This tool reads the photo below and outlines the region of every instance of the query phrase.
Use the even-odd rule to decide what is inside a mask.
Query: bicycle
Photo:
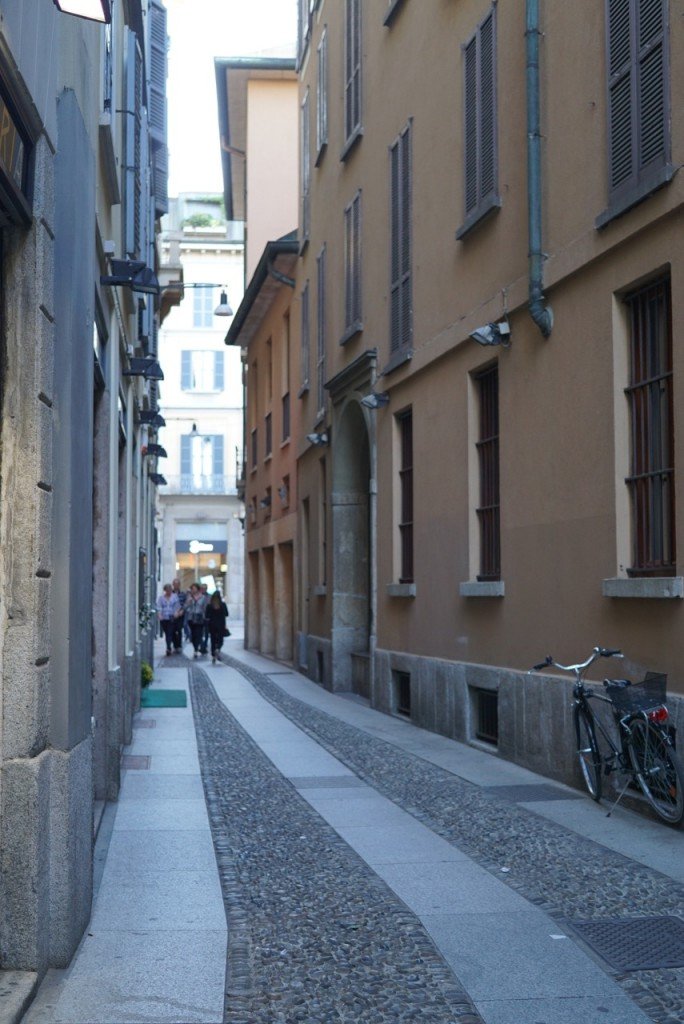
[[[666,704],[666,676],[647,672],[643,682],[636,684],[627,679],[603,679],[604,695],[585,685],[584,676],[591,665],[600,658],[624,658],[621,650],[595,647],[586,661],[573,665],[562,665],[549,656],[530,671],[538,671],[551,666],[574,675],[573,697],[574,703],[573,713],[579,763],[588,792],[597,803],[601,800],[603,777],[615,773],[628,775],[627,782],[608,813],[612,812],[630,784],[635,782],[656,814],[670,826],[679,826],[684,818],[684,771],[677,756],[670,731],[667,726],[668,712]],[[617,743],[591,705],[592,700],[610,705],[617,733]],[[603,739],[608,752],[602,755],[596,735]]]

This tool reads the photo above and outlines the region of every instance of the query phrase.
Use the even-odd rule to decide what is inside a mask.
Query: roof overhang
[[[247,88],[250,80],[275,80],[280,79],[297,80],[295,58],[257,57],[217,57],[214,61],[217,93],[220,141],[226,215],[228,220],[245,221],[245,158],[247,143]]]
[[[295,233],[279,240],[268,242],[244,294],[241,304],[236,312],[225,338],[226,345],[236,345],[247,348],[259,329],[275,297],[283,287],[294,287],[294,274],[298,259],[299,243]]]

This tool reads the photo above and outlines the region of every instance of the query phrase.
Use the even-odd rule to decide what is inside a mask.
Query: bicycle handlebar
[[[593,650],[590,656],[585,662],[573,665],[563,665],[555,661],[551,655],[547,655],[546,659],[542,662],[533,666],[532,671],[540,671],[549,666],[553,666],[563,671],[578,673],[586,669],[596,660],[600,657],[612,657],[623,658],[624,656],[620,649],[610,649],[597,646]]]

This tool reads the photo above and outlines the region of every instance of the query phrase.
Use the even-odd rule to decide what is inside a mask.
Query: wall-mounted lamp
[[[474,331],[468,336],[482,346],[495,346],[500,344],[505,348],[510,347],[510,324],[505,320],[498,323],[490,323]]]
[[[314,432],[306,435],[307,440],[313,445],[318,446],[325,446],[329,444],[329,437],[327,432],[320,433]]]
[[[165,426],[166,422],[163,416],[156,410],[152,409],[148,410],[142,410],[139,414],[139,422],[144,425],[148,425],[155,428],[160,428]]]
[[[162,474],[158,473],[153,473],[148,475],[150,479],[156,486],[162,486],[167,484],[167,480]]]
[[[53,0],[54,4],[60,12],[77,16],[85,19],[102,23],[111,23],[111,4],[110,0]]]
[[[153,443],[149,443],[146,448],[145,454],[161,458],[168,458],[167,453],[163,446]]]
[[[163,381],[164,377],[163,371],[154,357],[132,357],[129,359],[130,367],[122,371],[122,376],[141,376],[146,380]]]
[[[146,294],[159,295],[161,290],[159,282],[155,274],[143,261],[131,260],[111,259],[110,264],[112,272],[110,275],[101,275],[100,280],[101,285],[130,287],[132,291]]]
[[[386,393],[379,393],[371,392],[360,400],[362,405],[367,408],[373,410],[387,406],[390,400],[390,396]]]

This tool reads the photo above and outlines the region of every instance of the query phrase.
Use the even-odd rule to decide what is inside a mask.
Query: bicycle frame
[[[606,774],[616,771],[622,771],[634,775],[625,746],[626,734],[631,734],[626,716],[622,718],[616,715],[611,700],[605,696],[585,687],[584,682],[580,679],[575,684],[573,691],[575,704],[583,708],[590,718],[593,726],[598,732],[610,749],[610,755],[601,757],[606,769]],[[619,728],[620,747],[618,747],[603,721],[598,717],[590,704],[591,699],[610,706],[612,720]]]

